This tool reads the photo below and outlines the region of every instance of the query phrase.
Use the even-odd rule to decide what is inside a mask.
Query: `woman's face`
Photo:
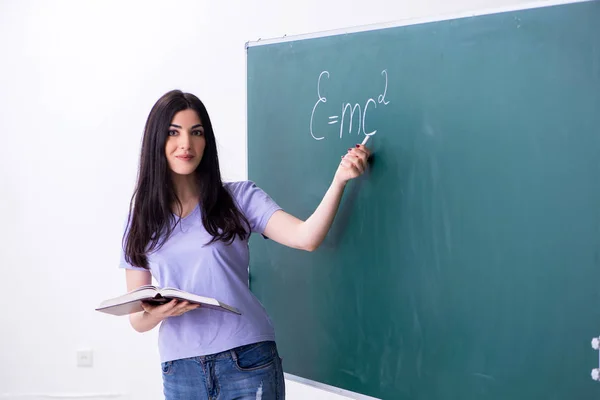
[[[194,172],[198,166],[202,158],[206,143],[202,123],[197,113],[192,108],[178,112],[174,117],[169,128],[169,135],[166,142],[165,149],[165,153],[169,167],[173,173],[180,175],[188,175]]]

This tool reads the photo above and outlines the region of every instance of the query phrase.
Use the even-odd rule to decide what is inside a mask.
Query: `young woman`
[[[132,198],[120,266],[126,269],[126,280],[128,291],[150,283],[153,276],[160,286],[176,287],[189,292],[215,298],[240,310],[241,315],[205,308],[185,302],[172,301],[160,306],[144,305],[144,311],[130,315],[130,323],[136,331],[145,332],[160,324],[159,344],[165,399],[283,399],[285,395],[283,372],[275,341],[274,329],[264,308],[248,288],[249,236],[254,231],[286,246],[307,251],[315,250],[324,239],[334,219],[346,183],[364,172],[370,152],[364,145],[356,145],[342,158],[330,186],[318,207],[305,222],[285,212],[263,191],[251,181],[224,183],[221,179],[215,139],[208,112],[202,102],[194,95],[176,90],[165,94],[154,105],[147,119],[141,152],[137,185]]]

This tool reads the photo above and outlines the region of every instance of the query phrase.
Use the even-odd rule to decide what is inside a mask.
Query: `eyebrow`
[[[203,127],[202,124],[197,124],[193,126],[190,128],[193,129],[200,127]],[[182,128],[181,126],[174,124],[170,124],[170,126],[180,129]]]

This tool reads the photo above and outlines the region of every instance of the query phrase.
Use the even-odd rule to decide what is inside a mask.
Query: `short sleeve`
[[[282,209],[267,193],[260,188],[252,181],[243,181],[230,184],[230,188],[232,195],[235,199],[241,211],[249,221],[252,232],[263,234],[270,217],[277,211]]]
[[[118,267],[123,269],[138,270],[143,271],[147,271],[149,270],[139,267],[135,266],[131,264],[126,261],[125,256],[124,246],[125,242],[121,240],[119,263]],[[123,226],[123,230],[126,235],[128,228],[128,220],[127,218]],[[126,237],[124,236],[121,238],[123,239]]]
[[[125,260],[125,254],[123,248],[121,248],[119,264],[119,268],[126,269],[143,271],[147,271],[149,270],[140,267],[134,266],[129,263]]]

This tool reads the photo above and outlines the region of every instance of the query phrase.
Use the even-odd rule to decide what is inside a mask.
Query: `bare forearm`
[[[333,222],[339,207],[340,203],[346,184],[345,182],[339,182],[334,179],[319,205],[314,212],[301,226],[301,230],[305,249],[309,251],[315,250],[322,243],[328,232]]]
[[[133,328],[140,333],[148,331],[156,327],[161,321],[161,320],[154,317],[148,313],[144,311],[133,314],[130,314],[129,319],[130,317],[130,322]]]
[[[281,210],[273,214],[266,226],[263,234],[281,244],[293,248],[312,251],[320,246],[331,227],[338,210],[345,187],[348,181],[361,175],[364,171],[370,153],[363,143],[353,148],[348,149],[348,153],[342,159],[331,184],[317,208],[307,220],[303,221]]]

